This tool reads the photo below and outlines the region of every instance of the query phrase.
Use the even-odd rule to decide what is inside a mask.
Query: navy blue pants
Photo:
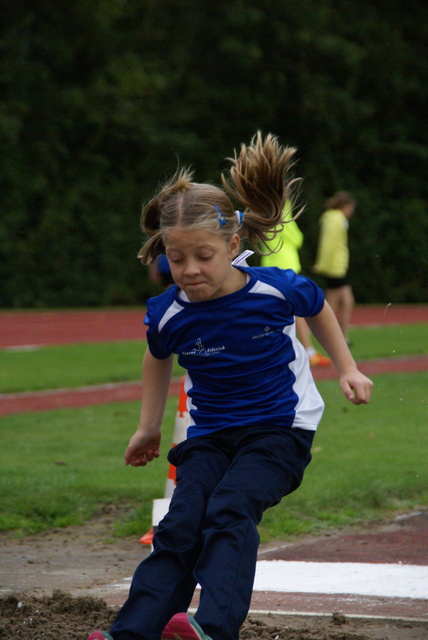
[[[310,461],[313,432],[300,429],[231,428],[220,431],[213,435],[190,438],[171,450],[167,458],[177,469],[177,483],[168,513],[160,524],[154,539],[154,550],[136,569],[128,597],[110,630],[115,640],[160,640],[162,630],[175,613],[187,611],[197,584],[201,586],[200,602],[195,618],[206,634],[214,640],[238,640],[240,628],[249,610],[254,580],[259,540],[257,526],[265,510],[279,502],[281,498],[295,490],[301,482],[305,468]]]

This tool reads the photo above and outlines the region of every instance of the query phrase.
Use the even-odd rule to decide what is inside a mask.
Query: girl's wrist
[[[140,423],[137,428],[137,433],[147,436],[148,435],[158,434],[160,431],[160,427],[158,426],[152,425],[148,425],[144,423]]]
[[[357,365],[352,356],[349,358],[342,358],[336,359],[332,358],[339,376],[346,375],[350,373],[354,372],[358,370]]]

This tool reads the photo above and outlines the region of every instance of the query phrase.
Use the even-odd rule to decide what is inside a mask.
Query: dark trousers
[[[255,573],[259,539],[257,527],[265,510],[279,502],[281,498],[295,490],[301,482],[305,468],[310,461],[313,432],[300,429],[257,428],[250,429],[231,428],[220,431],[213,435],[190,438],[171,450],[168,456],[169,461],[177,467],[177,484],[168,513],[160,524],[154,539],[154,551],[136,569],[128,598],[112,626],[111,633],[116,640],[160,640],[162,630],[175,613],[187,611],[197,584],[201,586],[200,602],[195,618],[206,634],[214,640],[238,640],[240,628],[249,610]]]

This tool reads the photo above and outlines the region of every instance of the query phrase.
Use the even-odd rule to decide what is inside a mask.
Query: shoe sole
[[[161,640],[210,640],[209,636],[206,636],[195,620],[187,614],[183,613],[178,613],[172,617],[164,629],[161,636]]]

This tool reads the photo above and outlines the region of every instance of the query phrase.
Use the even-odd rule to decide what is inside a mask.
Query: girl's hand
[[[147,434],[138,430],[131,438],[124,456],[126,465],[130,465],[135,467],[142,466],[146,466],[147,463],[160,456],[161,431]]]
[[[341,329],[338,323],[334,313],[329,304],[326,301],[323,308],[319,314],[306,319],[312,332],[327,352],[332,359],[337,371],[339,375],[340,385],[343,392],[347,399],[356,405],[367,404],[370,400],[373,385],[372,381],[359,371],[346,343]]]
[[[340,375],[340,386],[345,396],[355,405],[366,404],[370,401],[371,394],[374,383],[357,369],[356,369],[351,372]]]

